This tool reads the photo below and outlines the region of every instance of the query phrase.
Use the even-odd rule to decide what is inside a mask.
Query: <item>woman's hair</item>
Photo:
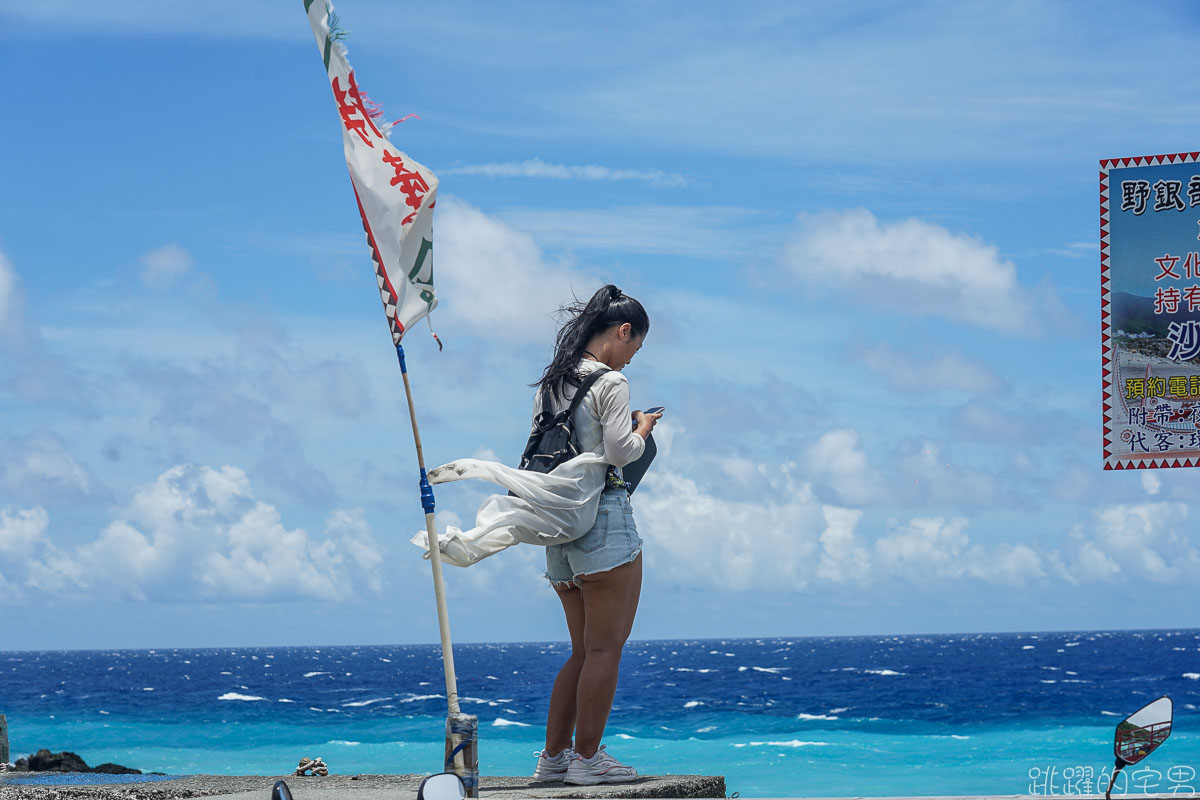
[[[564,380],[579,386],[576,368],[591,338],[615,325],[630,323],[633,336],[644,336],[649,329],[649,319],[642,305],[635,299],[624,294],[613,284],[602,286],[586,303],[577,299],[561,307],[559,311],[565,320],[556,337],[554,359],[545,369],[541,378],[530,386],[539,387],[539,392],[548,392],[563,397]]]

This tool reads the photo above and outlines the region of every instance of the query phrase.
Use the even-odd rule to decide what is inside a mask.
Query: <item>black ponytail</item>
[[[633,336],[644,336],[649,329],[649,319],[642,305],[635,299],[624,294],[613,284],[602,286],[586,303],[577,298],[559,309],[565,320],[556,337],[554,359],[545,369],[541,378],[534,384],[544,396],[548,393],[563,398],[564,380],[579,386],[576,368],[591,337],[616,325],[630,322]]]

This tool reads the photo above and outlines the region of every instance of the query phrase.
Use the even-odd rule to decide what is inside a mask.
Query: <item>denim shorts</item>
[[[547,546],[546,550],[547,566],[546,576],[553,585],[569,583],[579,586],[581,576],[604,572],[633,561],[640,554],[643,542],[637,532],[628,493],[624,488],[605,490],[601,495],[596,521],[591,529],[579,539],[564,544]]]

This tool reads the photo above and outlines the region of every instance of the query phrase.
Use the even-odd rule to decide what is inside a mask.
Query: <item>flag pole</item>
[[[448,706],[445,769],[456,773],[462,778],[469,797],[478,798],[477,716],[462,714],[459,703],[441,561],[436,527],[434,494],[426,473],[421,440],[403,347],[397,342],[396,348],[407,399],[420,473],[421,500],[425,517],[439,626]]]

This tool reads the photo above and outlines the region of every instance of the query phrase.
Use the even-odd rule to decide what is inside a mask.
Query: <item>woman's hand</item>
[[[633,412],[633,416],[635,427],[634,433],[640,436],[644,439],[646,439],[655,426],[656,422],[661,418],[662,413],[648,413],[640,410]]]

